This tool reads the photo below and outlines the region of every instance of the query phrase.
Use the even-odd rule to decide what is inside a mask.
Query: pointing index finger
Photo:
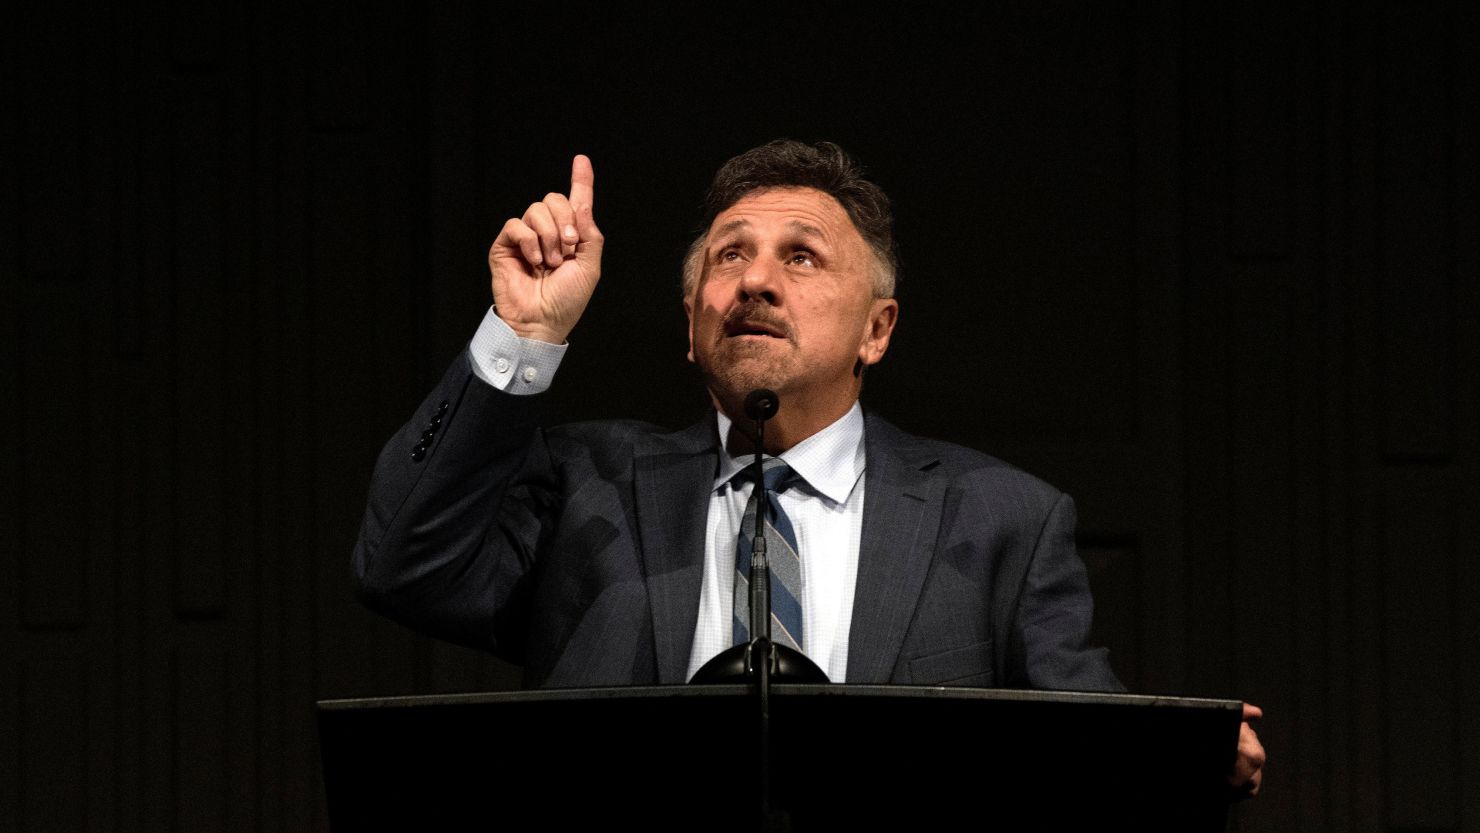
[[[594,172],[590,159],[581,153],[573,158],[571,173],[571,183],[569,195],[569,200],[572,206],[579,212],[582,207],[594,207]]]

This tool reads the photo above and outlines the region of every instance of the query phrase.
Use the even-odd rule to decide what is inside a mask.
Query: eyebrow
[[[748,220],[742,219],[731,220],[716,230],[710,235],[711,239],[719,238],[745,227],[749,227],[750,224]]]
[[[788,229],[802,236],[814,237],[825,242],[828,236],[818,227],[797,220],[793,220],[788,223]]]
[[[796,220],[788,221],[787,227],[790,231],[801,236],[814,237],[825,242],[828,237],[819,227]],[[740,218],[728,222],[714,231],[710,238],[716,239],[737,231],[750,227],[750,221]]]

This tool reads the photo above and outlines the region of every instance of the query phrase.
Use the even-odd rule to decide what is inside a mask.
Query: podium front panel
[[[1223,830],[1228,790],[1223,780],[1236,748],[1242,706],[1238,701],[1075,693],[846,685],[775,687],[771,703],[773,796],[792,831],[970,825],[994,829],[1049,830],[1130,824],[1140,829]],[[331,822],[335,831],[546,829],[623,822],[645,829],[755,830],[759,755],[757,697],[748,686],[673,686],[327,701],[320,704],[319,721]]]

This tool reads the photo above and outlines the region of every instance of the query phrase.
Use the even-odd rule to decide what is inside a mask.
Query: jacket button
[[[445,414],[448,409],[449,405],[448,401],[443,400],[438,407],[439,414]]]
[[[435,434],[435,430],[428,429],[421,434],[421,445],[429,445]]]
[[[411,456],[414,462],[420,462],[425,458],[426,452],[425,447],[417,446],[412,452]]]

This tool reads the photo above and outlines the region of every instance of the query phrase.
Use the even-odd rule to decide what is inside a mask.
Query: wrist
[[[565,344],[568,332],[559,331],[549,327],[540,325],[518,324],[511,322],[506,322],[518,337],[558,345]]]
[[[501,320],[518,336],[522,338],[540,341],[556,345],[565,344],[569,330],[560,330],[539,322],[529,322],[509,319],[495,304],[493,308],[495,314]]]

